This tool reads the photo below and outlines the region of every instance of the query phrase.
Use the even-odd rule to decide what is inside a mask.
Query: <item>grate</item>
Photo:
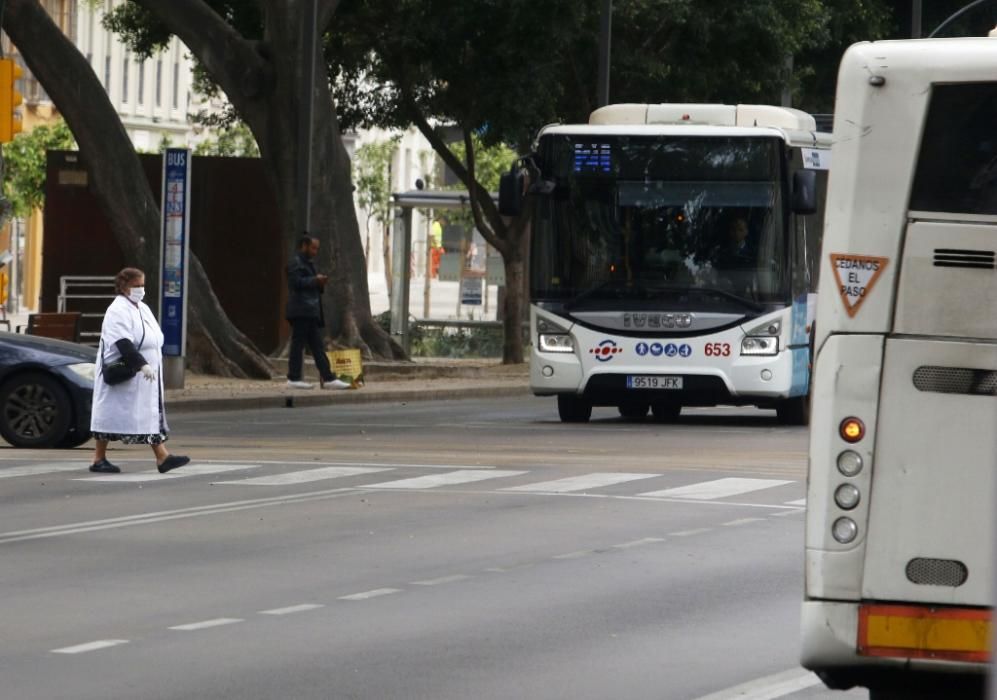
[[[956,249],[935,249],[934,254],[934,267],[949,267],[979,269],[995,269],[995,251],[983,251]]]
[[[913,375],[913,384],[920,391],[929,392],[991,396],[997,396],[997,371],[971,368],[923,366],[916,369]]]
[[[915,558],[908,562],[906,569],[907,578],[913,583],[920,585],[928,585],[958,587],[965,583],[968,578],[968,568],[961,562],[949,559]]]

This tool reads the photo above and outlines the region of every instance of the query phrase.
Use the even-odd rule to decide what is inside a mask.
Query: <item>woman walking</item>
[[[121,469],[107,460],[106,453],[109,441],[120,441],[124,444],[147,444],[151,446],[160,473],[165,473],[189,463],[189,457],[170,454],[163,443],[169,438],[165,415],[161,371],[164,336],[150,308],[143,302],[145,277],[141,269],[125,268],[116,275],[116,296],[105,313],[98,352],[98,367],[94,383],[91,430],[95,443],[94,459],[89,471],[101,473],[119,473]]]

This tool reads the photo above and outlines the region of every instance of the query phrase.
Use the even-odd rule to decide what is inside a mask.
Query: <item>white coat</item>
[[[112,434],[155,435],[166,429],[165,414],[160,424],[160,403],[162,395],[162,348],[164,336],[150,308],[144,303],[134,304],[119,293],[106,311],[101,328],[101,342],[94,385],[91,425],[91,431]],[[112,386],[107,385],[103,380],[101,364],[114,362],[122,355],[114,343],[122,339],[128,339],[133,343],[157,376],[150,382],[140,373],[128,381]]]

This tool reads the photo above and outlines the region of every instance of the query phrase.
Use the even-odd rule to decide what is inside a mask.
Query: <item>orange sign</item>
[[[839,254],[831,253],[830,257],[839,293],[849,317],[854,317],[863,303],[870,293],[874,285],[889,262],[889,258],[871,256],[847,254]]]

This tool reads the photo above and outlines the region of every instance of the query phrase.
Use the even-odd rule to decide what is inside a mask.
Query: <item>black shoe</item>
[[[190,462],[190,458],[186,456],[173,455],[169,455],[162,463],[157,466],[160,473],[166,473],[172,470],[183,466]]]
[[[100,473],[119,473],[121,472],[120,468],[105,459],[101,459],[101,460],[91,465],[89,469],[91,472]]]

